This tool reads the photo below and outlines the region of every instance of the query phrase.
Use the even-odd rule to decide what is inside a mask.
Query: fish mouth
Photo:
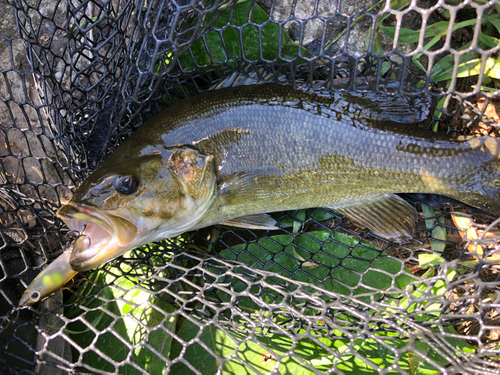
[[[104,213],[93,208],[72,203],[60,208],[57,212],[57,216],[73,231],[79,233],[79,237],[75,241],[69,258],[69,262],[73,270],[80,272],[96,267],[119,256],[132,247],[133,241],[137,234],[137,227],[127,220],[108,212]]]

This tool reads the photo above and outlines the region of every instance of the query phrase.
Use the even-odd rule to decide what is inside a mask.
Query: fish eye
[[[113,185],[116,191],[117,191],[122,194],[127,195],[134,193],[138,188],[139,184],[139,180],[134,176],[123,176],[116,178]]]

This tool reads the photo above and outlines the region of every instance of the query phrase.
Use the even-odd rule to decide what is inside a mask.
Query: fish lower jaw
[[[80,236],[74,242],[69,261],[72,268],[76,271],[81,272],[98,266],[105,262],[105,260],[100,260],[109,258],[109,254],[114,254],[124,248],[120,244],[115,230],[111,231],[107,228],[95,223],[89,222],[79,222],[75,224],[82,228]]]
[[[72,245],[71,254],[69,259],[69,263],[73,270],[80,272],[97,267],[104,263],[113,259],[135,246],[138,229],[130,220],[120,217],[118,212],[99,211],[99,210],[75,204],[69,204],[62,207],[58,212],[58,216],[65,222],[68,227],[79,235]]]
[[[119,242],[116,236],[110,236],[103,238],[98,242],[94,244],[85,237],[78,239],[74,246],[70,257],[69,262],[73,270],[81,272],[97,267],[121,255],[134,247],[134,244],[130,244],[126,246],[120,246]]]

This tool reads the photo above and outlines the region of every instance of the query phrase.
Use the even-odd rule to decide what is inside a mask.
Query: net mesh
[[[257,76],[261,80],[320,88],[380,91],[432,97],[436,108],[426,125],[435,130],[496,136],[498,131],[500,4],[496,1],[338,1],[334,0],[190,1],[15,1],[1,2],[0,45],[0,366],[8,373],[165,373],[368,373],[499,373],[500,347],[498,221],[472,209],[454,205],[438,209],[422,203],[421,197],[406,197],[420,212],[414,239],[405,245],[383,241],[344,217],[322,208],[278,213],[279,232],[213,227],[140,248],[90,272],[81,273],[61,290],[31,308],[17,308],[18,299],[35,276],[58,255],[71,236],[54,212],[71,198],[71,192],[101,160],[146,119],[183,98],[208,89],[232,73]]]

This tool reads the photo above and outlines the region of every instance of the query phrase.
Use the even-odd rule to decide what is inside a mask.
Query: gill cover
[[[86,223],[85,229],[72,250],[69,262],[74,270],[81,272],[98,266],[113,259],[131,249],[158,240],[175,236],[189,230],[204,216],[214,199],[217,184],[213,156],[205,154],[191,146],[183,146],[170,149],[162,155],[154,155],[156,163],[149,162],[149,167],[137,168],[138,190],[132,194],[116,191],[107,198],[108,206],[83,208],[84,204],[71,201],[68,206],[61,208],[61,216],[70,227],[70,220],[79,220]],[[115,178],[107,184],[107,195],[111,185],[116,186],[117,179],[123,177],[116,175],[108,178]],[[88,196],[87,192],[79,196]]]

